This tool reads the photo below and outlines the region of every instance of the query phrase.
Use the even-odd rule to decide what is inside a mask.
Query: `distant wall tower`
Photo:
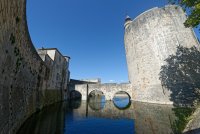
[[[194,46],[199,47],[199,44],[191,28],[185,28],[184,23],[186,19],[186,15],[180,6],[173,5],[168,5],[162,8],[153,8],[143,13],[137,17],[133,20],[129,17],[127,17],[124,25],[125,31],[124,39],[125,45],[127,64],[128,68],[129,80],[133,86],[134,90],[133,95],[135,100],[147,102],[158,103],[172,103],[170,100],[170,91],[163,91],[161,83],[159,79],[159,75],[161,68],[161,66],[166,64],[165,59],[169,57],[170,55],[175,54],[177,50],[177,46],[182,46],[188,48],[190,48]]]

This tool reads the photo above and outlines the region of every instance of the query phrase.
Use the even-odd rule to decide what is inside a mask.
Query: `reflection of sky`
[[[106,96],[102,96],[101,99],[101,108],[103,108],[104,107],[106,102],[105,97]]]
[[[128,105],[130,101],[129,97],[128,96],[126,97],[115,97],[114,96],[113,101],[118,108],[125,108],[127,105],[128,107]],[[99,99],[97,96],[96,98],[94,97],[92,102],[95,102],[94,105],[99,106],[101,106],[99,108],[99,109],[103,109],[105,105],[106,102],[105,97],[106,96],[101,96],[100,100]],[[95,100],[99,100],[99,101],[93,101]],[[100,102],[100,105],[99,104]]]
[[[106,96],[94,96],[89,98],[89,103],[88,103],[91,109],[95,110],[99,110],[104,108],[106,102],[105,97]]]
[[[153,132],[161,134],[164,133],[173,133],[171,124],[175,124],[173,129],[177,130],[178,125],[184,123],[181,117],[184,116],[188,116],[188,112],[182,111],[182,109],[178,109],[176,110],[172,107],[168,105],[162,105],[152,104],[137,102],[133,102],[136,107],[132,107],[132,106],[125,110],[116,108],[111,101],[106,102],[106,104],[103,110],[97,110],[95,111],[89,108],[87,110],[87,105],[85,101],[81,103],[80,107],[73,107],[78,103],[73,103],[69,105],[66,102],[59,106],[54,105],[46,108],[40,112],[34,115],[26,121],[24,125],[20,130],[19,134],[80,134],[134,134],[134,132],[149,134],[149,132]],[[125,102],[124,98],[123,100],[121,103]],[[178,112],[178,116],[174,115]],[[137,123],[137,125],[134,124]]]
[[[113,101],[117,107],[121,108],[125,108],[129,103],[129,101],[130,101],[128,97],[126,98],[115,97],[113,100]]]
[[[99,111],[92,111],[97,113],[91,116],[89,113],[87,117],[86,115],[87,109],[83,110],[83,107],[79,107],[74,114],[74,112],[70,110],[69,111],[65,113],[64,126],[64,134],[134,134],[134,120],[130,119],[124,119],[124,117],[112,119],[113,118],[107,118],[101,117],[101,114],[107,114],[105,113],[99,113]],[[92,101],[94,101],[95,102],[91,104],[93,104],[100,105],[98,106],[104,107],[106,102],[105,100],[105,96],[103,96],[103,97],[89,100]],[[100,99],[100,101],[96,101],[99,99]],[[96,117],[99,115],[100,115],[100,117]]]
[[[77,120],[74,120],[68,116],[67,117],[66,119],[65,117],[65,121],[64,134],[134,134],[134,121],[132,120],[128,120],[124,119],[116,120],[100,118],[91,117],[85,118],[84,116],[81,120],[75,121]]]

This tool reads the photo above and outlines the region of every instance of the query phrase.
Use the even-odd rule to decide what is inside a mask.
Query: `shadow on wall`
[[[200,100],[200,53],[197,48],[194,47],[190,48],[186,48],[178,45],[176,55],[171,55],[165,60],[167,64],[162,66],[161,69],[160,74],[160,78],[163,88],[163,93],[165,89],[171,91],[171,93],[170,100],[173,101],[175,106],[196,106]],[[175,122],[172,123],[172,127],[175,133],[182,133],[188,122],[190,117],[193,113],[195,109],[191,108],[183,108],[177,107],[179,108],[174,108],[173,110],[177,118]]]
[[[179,46],[178,45],[176,55],[171,55],[165,60],[167,64],[162,66],[161,69],[160,74],[160,78],[163,88],[163,92],[165,88],[171,91],[171,101],[173,101],[175,105],[191,105],[189,104],[195,105],[200,99],[200,52],[194,47],[190,48],[186,48]]]

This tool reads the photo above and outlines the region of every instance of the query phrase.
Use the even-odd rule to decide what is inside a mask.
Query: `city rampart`
[[[61,89],[59,90],[48,90],[47,85],[50,76],[48,75],[51,68],[49,68],[48,64],[43,61],[38,54],[32,43],[28,30],[26,18],[26,0],[1,0],[0,5],[0,55],[1,53],[0,60],[0,111],[0,134],[11,134],[16,133],[19,128],[24,122],[28,118],[35,112],[48,105],[59,101],[63,98]]]

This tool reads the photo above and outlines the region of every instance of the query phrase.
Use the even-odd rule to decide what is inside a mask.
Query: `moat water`
[[[186,123],[185,118],[191,113],[191,109],[185,108],[175,108],[171,106],[167,105],[159,105],[151,104],[136,102],[132,102],[127,98],[120,97],[116,98],[112,101],[105,101],[105,98],[101,97],[94,98],[96,99],[91,99],[87,102],[78,100],[74,101],[59,103],[50,106],[45,108],[40,112],[35,114],[26,121],[17,134],[133,134],[137,133],[148,134],[161,134],[180,133],[184,127]]]

